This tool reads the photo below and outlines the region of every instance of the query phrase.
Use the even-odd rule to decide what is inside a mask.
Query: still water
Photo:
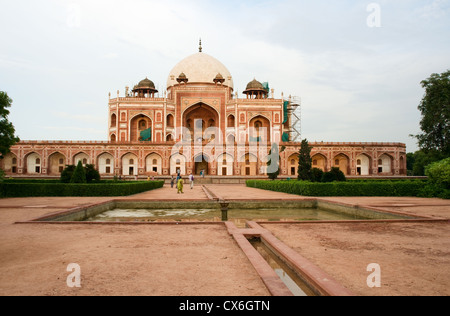
[[[109,221],[119,222],[124,221],[160,222],[169,222],[173,221],[188,222],[202,221],[209,222],[217,222],[221,221],[221,211],[217,209],[114,209],[102,213],[94,217],[88,218],[86,221],[102,222]],[[341,220],[362,219],[364,218],[313,208],[288,208],[284,209],[230,209],[228,212],[228,219],[238,224],[244,223],[249,220],[258,221],[297,221],[320,220]]]

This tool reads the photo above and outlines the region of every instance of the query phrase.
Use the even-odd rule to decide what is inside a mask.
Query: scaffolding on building
[[[289,103],[287,109],[288,115],[290,119],[289,138],[291,142],[301,142],[302,132],[301,115],[302,109],[301,102],[301,98],[296,96],[289,96],[289,100],[287,100]]]

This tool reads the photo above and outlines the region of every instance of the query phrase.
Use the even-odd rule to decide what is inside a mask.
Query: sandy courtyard
[[[247,258],[223,225],[109,225],[15,224],[16,221],[27,221],[43,215],[79,206],[109,200],[109,198],[30,198],[30,199],[0,199],[0,295],[105,295],[198,296],[266,296],[270,294]],[[392,223],[262,224],[276,237],[329,274],[345,287],[357,295],[450,295],[450,231],[448,220],[437,222]],[[436,199],[333,198],[343,203],[374,206],[416,215],[423,213],[431,217],[450,218],[450,202]],[[230,199],[300,199],[295,196],[230,185],[208,187],[218,196]],[[207,196],[199,186],[186,193],[184,197],[178,196],[168,187],[128,198],[149,200],[182,199],[208,200]],[[369,288],[365,282],[369,274],[366,270],[369,263],[378,263],[381,267],[382,288]],[[69,263],[77,263],[81,269],[81,288],[69,288],[65,282],[70,273],[66,270]]]

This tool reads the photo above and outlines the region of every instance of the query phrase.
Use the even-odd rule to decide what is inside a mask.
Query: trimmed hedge
[[[143,182],[124,182],[112,183],[86,184],[45,183],[34,182],[26,183],[13,183],[9,182],[0,183],[0,198],[13,197],[69,197],[73,196],[84,197],[126,196],[152,190],[162,188],[164,184],[164,181],[147,181]]]
[[[280,181],[252,180],[246,181],[247,186],[257,188],[274,191],[300,195],[305,196],[315,196],[319,197],[332,196],[406,196],[413,197],[418,196],[421,190],[426,184],[422,181],[404,181],[393,182],[389,181],[359,182],[343,182],[321,183],[317,183],[302,181]]]

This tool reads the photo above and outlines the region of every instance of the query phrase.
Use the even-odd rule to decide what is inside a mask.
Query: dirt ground
[[[168,226],[164,225],[115,226],[97,225],[16,225],[3,222],[4,214],[17,211],[13,209],[0,209],[2,224],[0,232],[0,295],[101,295],[198,296],[264,296],[269,294],[264,285],[245,256],[235,244],[223,225]],[[69,288],[66,281],[71,271],[67,273],[67,266],[71,263],[79,264],[81,271],[81,288]]]
[[[450,295],[450,231],[448,223],[382,223],[334,224],[306,224],[292,225],[264,224],[263,227],[269,230],[283,242],[321,268],[345,287],[357,295],[370,296],[431,296]],[[368,265],[374,263],[380,266],[381,288],[370,288],[367,284],[367,278],[372,274],[373,270],[367,271]]]
[[[27,221],[43,215],[75,207],[109,200],[109,198],[29,198],[29,199],[0,199],[0,295],[140,295],[163,296],[266,296],[270,294],[246,257],[223,225],[105,225],[15,224],[16,221]],[[448,221],[440,222],[389,223],[267,224],[262,225],[285,243],[326,272],[357,295],[450,295],[450,228]],[[434,199],[344,198],[329,198],[342,203],[372,206],[419,215],[450,218],[450,202]],[[241,199],[273,199],[300,198],[246,187],[245,186],[209,186],[217,196]],[[166,186],[162,189],[133,196],[128,198],[145,200],[164,199],[208,199],[201,187],[195,187],[193,191],[186,190],[183,198]],[[366,281],[370,273],[366,269],[369,263],[378,263],[381,268],[381,288],[368,288]],[[77,263],[81,269],[81,288],[68,288],[66,281],[71,271],[66,271],[69,263]]]

